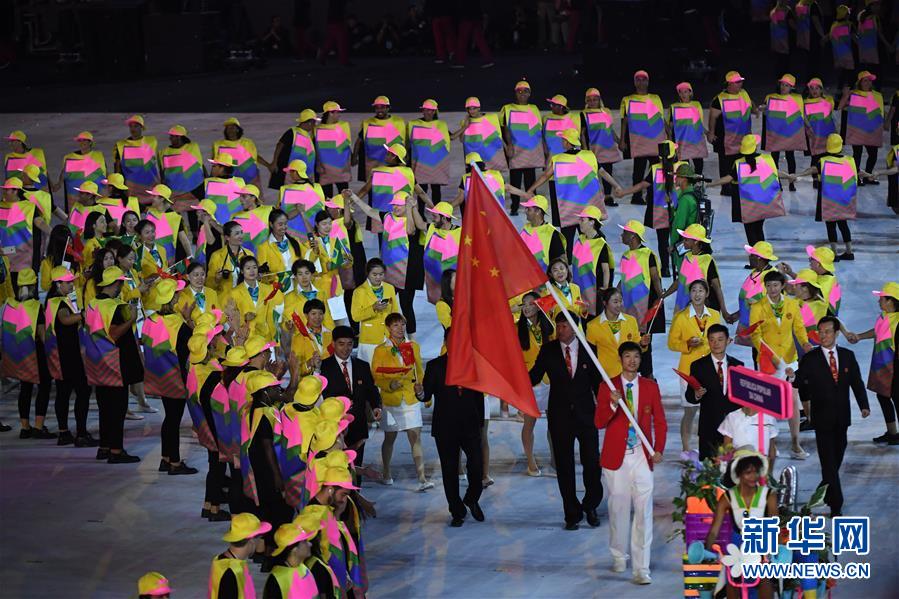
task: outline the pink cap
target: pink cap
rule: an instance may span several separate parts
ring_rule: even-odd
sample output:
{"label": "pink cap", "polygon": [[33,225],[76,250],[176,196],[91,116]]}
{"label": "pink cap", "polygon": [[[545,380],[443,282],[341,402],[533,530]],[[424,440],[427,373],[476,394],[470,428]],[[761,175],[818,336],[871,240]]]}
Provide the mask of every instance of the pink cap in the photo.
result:
{"label": "pink cap", "polygon": [[676,90],[677,92],[688,91],[693,91],[691,84],[688,82],[682,82],[676,85]]}
{"label": "pink cap", "polygon": [[465,108],[475,107],[480,108],[481,106],[479,99],[475,97],[471,97],[466,100],[465,104]]}
{"label": "pink cap", "polygon": [[423,109],[438,110],[438,107],[437,103],[432,100],[425,100],[420,107],[420,109]]}
{"label": "pink cap", "polygon": [[647,71],[641,69],[641,70],[636,71],[633,76],[634,79],[641,77],[648,79],[649,79],[649,75]]}
{"label": "pink cap", "polygon": [[406,197],[404,197],[397,195],[388,203],[391,205],[405,205],[406,203]]}
{"label": "pink cap", "polygon": [[324,206],[327,208],[335,209],[339,209],[340,207],[335,203],[329,200],[324,201]]}

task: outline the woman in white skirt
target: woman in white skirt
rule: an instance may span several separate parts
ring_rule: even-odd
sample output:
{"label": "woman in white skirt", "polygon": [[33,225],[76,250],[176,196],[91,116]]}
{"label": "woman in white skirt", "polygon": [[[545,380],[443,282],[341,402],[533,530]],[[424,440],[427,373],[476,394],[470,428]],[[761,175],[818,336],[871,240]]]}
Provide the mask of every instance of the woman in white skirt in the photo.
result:
{"label": "woman in white skirt", "polygon": [[382,446],[382,482],[386,485],[393,485],[390,467],[394,444],[399,431],[406,431],[418,477],[420,492],[433,488],[434,484],[426,479],[421,434],[422,420],[421,405],[415,396],[423,390],[422,383],[423,371],[419,345],[414,341],[406,341],[406,320],[400,313],[392,312],[384,320],[388,333],[388,340],[374,348],[371,366],[374,380],[380,391],[383,405],[381,424],[385,437]]}

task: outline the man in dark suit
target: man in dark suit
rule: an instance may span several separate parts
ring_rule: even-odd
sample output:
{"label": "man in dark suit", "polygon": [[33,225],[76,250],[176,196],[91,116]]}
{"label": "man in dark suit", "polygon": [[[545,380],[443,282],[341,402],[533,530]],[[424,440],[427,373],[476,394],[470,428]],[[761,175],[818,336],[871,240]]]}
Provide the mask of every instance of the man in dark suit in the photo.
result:
{"label": "man in dark suit", "polygon": [[818,321],[818,329],[821,345],[805,354],[799,361],[796,381],[802,401],[810,401],[815,421],[815,433],[817,448],[822,474],[822,484],[828,485],[824,500],[831,509],[831,516],[841,515],[843,502],[839,473],[847,444],[847,430],[851,423],[849,396],[850,388],[854,394],[863,418],[867,418],[870,413],[865,386],[854,353],[847,349],[835,346],[840,329],[840,321],[834,316],[825,316]]}
{"label": "man in dark suit", "polygon": [[711,351],[709,355],[694,361],[691,365],[689,374],[698,380],[703,387],[695,392],[689,385],[684,396],[689,403],[700,405],[698,431],[700,460],[716,456],[724,438],[717,430],[727,415],[740,407],[727,399],[727,368],[734,366],[742,366],[743,362],[725,354],[730,341],[728,328],[720,324],[710,325],[707,334],[707,339]]}
{"label": "man in dark suit", "polygon": [[[446,384],[448,353],[431,360],[427,365],[423,381],[423,391],[418,397],[419,401],[435,400],[432,422],[432,435],[435,439],[441,466],[443,485],[452,519],[450,526],[461,527],[468,509],[476,521],[484,521],[484,515],[478,503],[482,492],[483,471],[482,430],[484,423],[484,393],[461,387]],[[460,450],[465,452],[467,475],[469,483],[464,499],[459,496],[459,473]],[[445,341],[449,339],[447,328],[444,335]],[[446,352],[453,351],[448,346]]]}
{"label": "man in dark suit", "polygon": [[[603,492],[600,479],[598,437],[598,432],[593,423],[597,390],[602,379],[597,369],[580,343],[564,315],[560,313],[555,319],[557,339],[543,344],[534,364],[529,373],[532,385],[536,385],[548,374],[550,389],[547,411],[547,420],[556,466],[558,486],[563,500],[566,530],[578,530],[578,524],[585,515],[590,526],[599,527],[599,518],[596,509],[602,500]],[[577,499],[575,479],[574,448],[575,439],[579,444],[585,494],[582,502]]]}
{"label": "man in dark suit", "polygon": [[333,355],[322,361],[319,373],[329,381],[323,392],[324,398],[340,396],[349,397],[352,401],[350,412],[354,418],[346,430],[344,439],[347,447],[357,452],[354,462],[357,466],[362,466],[365,441],[368,437],[368,423],[366,411],[366,403],[371,407],[375,420],[380,420],[381,400],[379,391],[373,380],[369,364],[363,360],[351,357],[354,339],[353,329],[346,326],[337,326],[332,333]]}

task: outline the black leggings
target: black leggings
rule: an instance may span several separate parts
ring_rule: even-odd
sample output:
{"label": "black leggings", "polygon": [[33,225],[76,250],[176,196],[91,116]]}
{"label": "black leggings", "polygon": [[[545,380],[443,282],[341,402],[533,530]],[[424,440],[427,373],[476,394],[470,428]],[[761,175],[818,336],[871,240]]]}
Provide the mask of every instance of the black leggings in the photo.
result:
{"label": "black leggings", "polygon": [[857,170],[861,170],[861,166],[860,166],[863,149],[867,150],[867,158],[864,170],[869,173],[873,171],[877,163],[878,151],[879,150],[878,146],[869,146],[853,145],[852,147],[853,157]]}
{"label": "black leggings", "polygon": [[671,260],[670,256],[669,247],[670,228],[665,228],[663,229],[656,229],[659,259],[661,263],[660,268],[663,276],[669,276]]}
{"label": "black leggings", "polygon": [[186,400],[173,398],[161,397],[164,409],[164,419],[160,429],[161,441],[161,456],[168,459],[172,462],[180,462],[179,441],[179,437],[180,425],[186,405]]}
{"label": "black leggings", "polygon": [[208,454],[208,470],[206,478],[204,501],[216,506],[220,505],[225,502],[225,496],[222,490],[223,486],[226,468],[227,464],[219,460],[219,453],[214,451],[207,450]]}
{"label": "black leggings", "polygon": [[847,220],[841,220],[837,221],[831,221],[825,222],[829,243],[837,243],[837,228],[838,226],[844,243],[848,243],[852,242],[850,229]]}
{"label": "black leggings", "polygon": [[74,385],[68,381],[56,380],[56,387],[55,410],[59,431],[68,431],[68,419],[71,393],[75,392],[75,404],[74,409],[76,425],[76,434],[80,436],[88,433],[86,424],[89,407],[89,402],[92,391],[91,387],[83,381]]}
{"label": "black leggings", "polygon": [[877,398],[882,409],[885,421],[888,424],[896,422],[897,414],[899,411],[899,396],[893,397],[877,394]]}
{"label": "black leggings", "polygon": [[[795,152],[791,150],[787,151],[784,151],[787,167],[787,172],[792,174],[796,172]],[[771,154],[773,160],[777,167],[779,163],[780,151],[772,151]]]}
{"label": "black leggings", "polygon": [[123,450],[124,424],[128,406],[128,387],[113,387],[97,386],[95,390],[99,413],[99,448]]}
{"label": "black leggings", "polygon": [[416,331],[416,319],[413,304],[416,289],[412,288],[407,288],[405,289],[397,289],[396,291],[399,298],[400,307],[403,315],[406,319],[406,329],[408,334],[414,334]]}
{"label": "black leggings", "polygon": [[761,220],[750,223],[744,223],[744,229],[748,245],[753,245],[758,242],[765,240],[764,227],[764,220]]}
{"label": "black leggings", "polygon": [[[510,169],[509,179],[510,185],[526,190],[530,188],[536,181],[536,168],[522,168]],[[510,209],[513,213],[518,211],[520,203],[520,196],[511,193],[511,205]]]}
{"label": "black leggings", "polygon": [[[652,347],[652,340],[646,349],[646,351],[642,352],[639,370],[639,374],[647,378],[653,378],[653,370]],[[650,334],[650,340],[652,337]]]}
{"label": "black leggings", "polygon": [[695,173],[702,176],[704,168],[704,158],[693,158],[692,161],[694,168]]}
{"label": "black leggings", "polygon": [[[22,381],[20,384],[18,403],[19,415],[20,419],[29,420],[30,416],[32,397],[32,393],[35,385],[34,383]],[[50,382],[42,383],[38,383],[37,397],[35,403],[35,415],[38,417],[43,417],[47,414],[50,395]]]}
{"label": "black leggings", "polygon": [[[647,167],[649,166],[650,159],[646,157],[633,158],[633,164],[632,183],[635,185],[644,180]],[[643,199],[643,192],[637,192],[632,195],[632,200]]]}
{"label": "black leggings", "polygon": [[331,184],[322,184],[321,187],[326,199],[330,199],[334,194],[334,188],[336,187],[338,193],[348,188],[349,185],[348,182],[339,182]]}

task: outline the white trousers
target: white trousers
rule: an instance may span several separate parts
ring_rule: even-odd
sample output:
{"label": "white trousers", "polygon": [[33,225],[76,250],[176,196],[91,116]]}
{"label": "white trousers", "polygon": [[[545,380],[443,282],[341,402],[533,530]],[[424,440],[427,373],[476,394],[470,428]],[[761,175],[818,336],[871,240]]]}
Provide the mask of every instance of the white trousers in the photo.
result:
{"label": "white trousers", "polygon": [[[627,560],[628,556],[628,539],[630,535],[630,554],[633,574],[650,574],[650,550],[652,542],[653,524],[653,477],[642,449],[639,445],[631,452],[625,453],[623,463],[617,471],[603,468],[602,473],[609,494],[608,501],[610,536],[610,552],[614,558]],[[631,521],[631,504],[634,508],[634,515]]]}
{"label": "white trousers", "polygon": [[371,364],[374,351],[378,344],[364,344],[360,343],[357,348],[357,352],[356,357],[366,362],[370,365]]}

